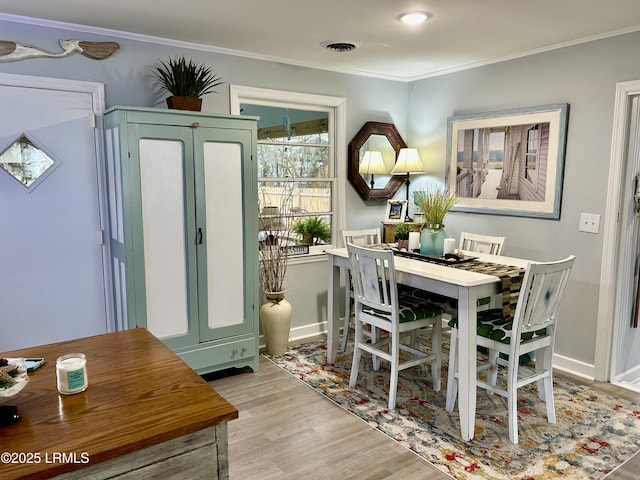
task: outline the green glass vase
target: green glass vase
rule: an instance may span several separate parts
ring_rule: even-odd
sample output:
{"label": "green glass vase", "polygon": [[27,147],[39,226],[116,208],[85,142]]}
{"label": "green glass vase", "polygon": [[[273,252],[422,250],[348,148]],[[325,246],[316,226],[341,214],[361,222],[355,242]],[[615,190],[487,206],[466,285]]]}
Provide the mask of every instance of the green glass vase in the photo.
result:
{"label": "green glass vase", "polygon": [[446,238],[446,234],[443,224],[425,224],[424,228],[421,230],[420,239],[420,255],[435,256],[439,257],[443,256],[444,244],[444,239]]}

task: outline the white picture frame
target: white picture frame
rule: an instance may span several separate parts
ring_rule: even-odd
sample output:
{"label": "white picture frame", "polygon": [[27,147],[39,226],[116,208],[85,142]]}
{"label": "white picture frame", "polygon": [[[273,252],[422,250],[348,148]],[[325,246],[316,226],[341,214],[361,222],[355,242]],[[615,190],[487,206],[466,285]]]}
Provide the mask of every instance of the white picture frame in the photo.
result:
{"label": "white picture frame", "polygon": [[[451,190],[458,195],[459,201],[452,207],[451,211],[544,218],[558,220],[560,213],[569,104],[563,103],[485,113],[451,116],[448,120],[448,130],[446,182]],[[494,147],[492,136],[506,135],[512,137],[510,141],[502,140],[499,147]],[[515,147],[507,148],[507,144],[513,144],[517,134],[522,137]],[[474,134],[482,138],[483,148],[479,147],[479,141],[473,139]],[[536,147],[530,150],[531,139],[538,138]],[[477,164],[486,161],[487,168],[479,169]]]}
{"label": "white picture frame", "polygon": [[399,223],[404,222],[407,212],[408,204],[407,200],[388,200],[387,203],[384,222],[387,223]]}

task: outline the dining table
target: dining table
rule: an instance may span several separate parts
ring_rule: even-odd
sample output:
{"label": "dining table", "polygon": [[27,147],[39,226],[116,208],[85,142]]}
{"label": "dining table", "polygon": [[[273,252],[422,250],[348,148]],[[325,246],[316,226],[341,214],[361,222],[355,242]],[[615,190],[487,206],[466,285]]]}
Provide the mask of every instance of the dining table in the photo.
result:
{"label": "dining table", "polygon": [[[419,256],[398,256],[394,257],[397,283],[406,285],[457,300],[459,381],[458,398],[461,436],[466,442],[473,439],[475,426],[477,361],[476,352],[477,300],[483,298],[502,293],[503,283],[499,275],[479,272],[463,268],[453,268],[461,264],[447,264],[443,262],[427,261]],[[328,261],[327,330],[327,362],[331,364],[335,363],[340,337],[340,311],[341,289],[340,274],[341,270],[348,271],[350,266],[346,247],[326,250]],[[467,251],[458,251],[466,258],[470,258],[479,264],[495,266],[515,267],[523,271],[532,260]]]}

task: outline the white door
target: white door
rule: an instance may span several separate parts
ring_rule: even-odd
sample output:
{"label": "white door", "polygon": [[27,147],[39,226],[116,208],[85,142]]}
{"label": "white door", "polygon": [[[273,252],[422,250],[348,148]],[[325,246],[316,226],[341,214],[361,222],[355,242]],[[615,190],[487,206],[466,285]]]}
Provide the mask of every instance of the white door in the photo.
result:
{"label": "white door", "polygon": [[612,349],[613,355],[611,381],[636,390],[640,391],[640,327],[634,309],[638,287],[640,263],[640,218],[635,212],[634,195],[636,191],[636,178],[640,173],[640,95],[629,96],[629,113],[625,125],[628,139],[624,163],[624,175],[620,187],[622,194],[622,200],[619,207],[620,229],[618,252],[617,281],[614,322],[614,332]]}
{"label": "white door", "polygon": [[[0,76],[0,155],[17,142],[35,151],[43,152],[52,163],[41,173],[27,174],[36,177],[29,186],[16,179],[22,175],[14,163],[0,168],[0,329],[0,352],[13,349],[99,334],[107,331],[107,309],[101,231],[100,186],[96,146],[100,138],[94,125],[94,112],[103,113],[102,85],[7,75]],[[9,157],[0,156],[0,166]]]}

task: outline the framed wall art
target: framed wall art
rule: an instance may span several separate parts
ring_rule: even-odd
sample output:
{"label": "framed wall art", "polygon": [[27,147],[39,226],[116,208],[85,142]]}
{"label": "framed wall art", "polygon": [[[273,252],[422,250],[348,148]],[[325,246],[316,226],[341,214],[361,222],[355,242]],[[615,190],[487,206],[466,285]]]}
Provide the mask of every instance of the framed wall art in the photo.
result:
{"label": "framed wall art", "polygon": [[459,196],[459,200],[450,210],[488,214],[536,217],[556,220],[560,218],[560,212],[569,105],[563,103],[484,113],[452,116],[448,119],[446,184]]}
{"label": "framed wall art", "polygon": [[407,200],[388,200],[386,210],[384,222],[387,223],[398,223],[403,222],[406,216],[408,205]]}

